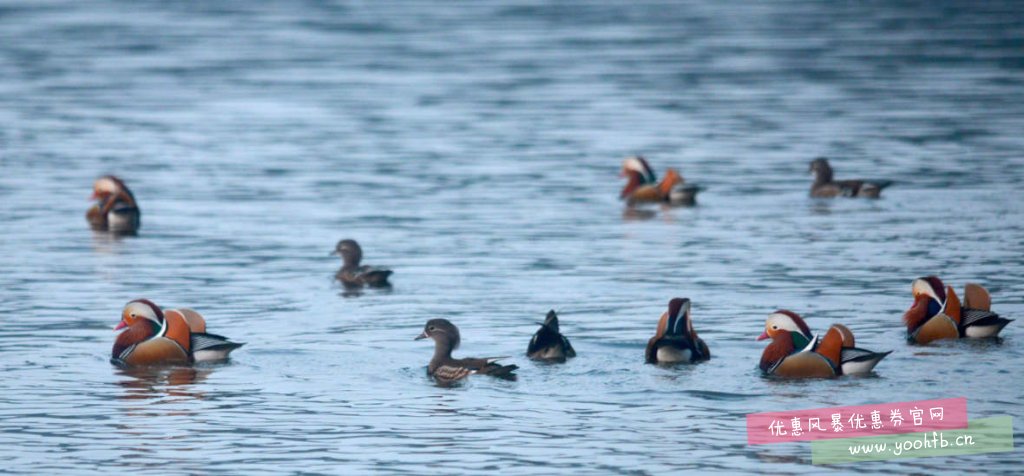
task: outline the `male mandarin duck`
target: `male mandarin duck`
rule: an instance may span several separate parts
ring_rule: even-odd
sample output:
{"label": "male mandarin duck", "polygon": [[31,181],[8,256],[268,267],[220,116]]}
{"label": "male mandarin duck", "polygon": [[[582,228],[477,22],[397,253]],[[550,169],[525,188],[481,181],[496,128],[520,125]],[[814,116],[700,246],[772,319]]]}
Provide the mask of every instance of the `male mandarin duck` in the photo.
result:
{"label": "male mandarin duck", "polygon": [[661,315],[655,335],[649,340],[645,352],[645,359],[646,363],[669,364],[684,362],[691,363],[710,359],[710,352],[704,341],[698,337],[691,320],[690,311],[691,304],[688,298],[673,298],[668,305],[668,310]]}
{"label": "male mandarin duck", "polygon": [[911,287],[915,302],[902,318],[907,326],[908,340],[913,343],[926,344],[937,339],[980,338],[996,337],[1003,328],[1013,320],[1001,317],[990,310],[991,299],[987,290],[980,285],[969,283],[965,286],[965,300],[962,304],[952,287],[946,285],[936,276],[917,278]]}
{"label": "male mandarin duck", "polygon": [[206,325],[203,317],[191,309],[176,309],[163,311],[152,302],[146,299],[138,299],[128,302],[122,312],[122,319],[114,329],[123,330],[116,339],[112,351],[112,359],[115,363],[130,366],[163,365],[186,365],[198,362],[207,362],[227,359],[230,352],[244,344],[232,342],[223,336],[206,333]]}
{"label": "male mandarin duck", "polygon": [[811,188],[810,195],[816,198],[831,198],[839,196],[850,197],[879,198],[882,190],[893,183],[887,180],[847,180],[835,181],[833,175],[833,171],[827,159],[822,156],[813,160],[810,164],[810,172],[816,176]]}
{"label": "male mandarin duck", "polygon": [[685,184],[683,179],[675,169],[667,169],[665,178],[659,183],[653,171],[643,156],[631,156],[624,160],[620,175],[627,178],[627,183],[620,193],[620,199],[625,199],[630,206],[639,203],[666,203],[670,205],[685,206],[691,206],[696,204],[696,195],[701,190],[698,186],[691,184]]}
{"label": "male mandarin duck", "polygon": [[840,331],[834,327],[829,329],[824,338],[819,340],[815,337],[804,339],[804,331],[809,333],[809,329],[802,329],[796,332],[785,329],[771,321],[773,316],[787,314],[775,312],[766,323],[765,331],[756,340],[763,340],[771,338],[772,342],[764,350],[759,366],[765,374],[789,378],[831,378],[842,374],[841,359],[843,340]]}
{"label": "male mandarin duck", "polygon": [[[841,336],[842,342],[840,361],[840,370],[843,375],[850,375],[870,373],[879,362],[893,351],[876,352],[856,347],[854,335],[850,329],[841,324],[833,324],[831,328],[837,330]],[[773,331],[787,331],[791,333],[794,347],[803,348],[807,346],[813,338],[809,327],[800,315],[788,310],[779,310],[769,316],[766,322],[765,332],[760,338],[765,339],[769,337]]]}
{"label": "male mandarin duck", "polygon": [[94,181],[92,199],[99,201],[87,211],[86,217],[91,226],[95,230],[129,234],[136,232],[141,225],[141,213],[135,200],[134,196],[122,180],[112,175],[106,175]]}
{"label": "male mandarin duck", "polygon": [[541,327],[533,336],[528,346],[527,355],[530,359],[564,362],[569,358],[575,357],[576,353],[573,348],[568,339],[560,333],[558,318],[554,310],[550,310],[543,323],[539,323]]}
{"label": "male mandarin duck", "polygon": [[366,286],[373,287],[386,287],[390,286],[388,279],[392,272],[391,270],[364,265],[360,265],[362,257],[362,251],[360,246],[355,240],[345,239],[338,242],[335,250],[330,254],[342,256],[343,265],[336,274],[336,278],[345,286],[355,288]]}
{"label": "male mandarin duck", "polygon": [[460,380],[471,374],[488,375],[513,380],[517,377],[512,373],[519,367],[515,365],[500,365],[495,362],[506,357],[470,358],[454,359],[451,352],[460,345],[460,334],[458,328],[447,319],[431,319],[425,324],[423,332],[413,340],[429,338],[433,339],[435,343],[435,351],[427,369],[427,374],[439,382],[446,383]]}

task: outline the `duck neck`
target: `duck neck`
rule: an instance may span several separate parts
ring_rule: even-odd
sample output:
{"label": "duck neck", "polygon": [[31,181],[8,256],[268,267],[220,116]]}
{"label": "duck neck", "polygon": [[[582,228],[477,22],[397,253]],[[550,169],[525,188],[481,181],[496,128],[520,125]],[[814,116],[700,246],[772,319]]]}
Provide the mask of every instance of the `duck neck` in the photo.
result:
{"label": "duck neck", "polygon": [[762,370],[767,371],[777,363],[796,351],[791,332],[780,332],[773,337],[771,342],[764,350],[760,364]]}
{"label": "duck neck", "polygon": [[833,181],[833,173],[831,169],[826,166],[820,168],[815,171],[815,184],[822,184],[829,183]]}
{"label": "duck neck", "polygon": [[157,334],[159,328],[157,324],[147,319],[141,319],[119,334],[112,350],[112,358],[119,358],[122,352],[132,346],[148,340]]}
{"label": "duck neck", "polygon": [[628,180],[626,184],[620,193],[620,198],[625,198],[630,195],[643,184],[643,180],[641,176],[638,172],[633,171],[629,171],[627,175],[628,175]]}
{"label": "duck neck", "polygon": [[343,264],[342,268],[348,270],[352,270],[360,268],[360,259],[357,257],[345,256],[343,259]]}

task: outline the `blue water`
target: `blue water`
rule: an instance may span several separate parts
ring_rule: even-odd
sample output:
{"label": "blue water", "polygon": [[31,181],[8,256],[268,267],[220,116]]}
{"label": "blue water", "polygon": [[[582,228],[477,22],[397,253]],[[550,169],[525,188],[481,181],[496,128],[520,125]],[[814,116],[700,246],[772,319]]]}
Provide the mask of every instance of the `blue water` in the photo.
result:
{"label": "blue water", "polygon": [[[1019,320],[998,341],[907,346],[900,321],[915,277],[936,273],[959,290],[970,280],[989,287],[997,313],[1024,318],[1024,8],[1017,2],[857,3],[636,2],[457,2],[140,2],[0,1],[0,395],[0,458],[6,471],[21,473],[221,473],[656,474],[704,471],[787,474],[1019,472],[1022,452],[812,467],[807,443],[747,447],[745,413],[964,396],[972,419],[1007,414],[1022,419],[1024,344]],[[213,331],[247,343],[227,365],[130,373],[107,362],[121,308],[136,297],[202,311]],[[816,332],[841,321],[853,329],[862,348],[894,351],[870,377],[789,383],[762,379],[756,367],[764,343],[754,341],[769,313],[781,306],[802,313]],[[432,345],[411,339],[436,316],[449,319],[462,328],[462,356],[508,355],[521,367],[516,383],[480,377],[454,388],[437,388],[423,373]],[[618,200],[620,160],[630,153],[645,153],[660,174],[670,165],[706,188],[698,208],[626,213]],[[670,297],[691,297],[695,326],[714,356],[706,365],[668,369],[643,364],[643,349]],[[93,178],[115,172],[130,184],[144,213],[140,236],[118,239],[90,231],[83,217]],[[331,280],[340,263],[327,253],[346,236],[362,242],[366,263],[395,269],[393,290],[349,295]],[[879,201],[810,200],[808,161],[828,155],[839,178],[875,177],[897,181]],[[538,321],[553,307],[580,356],[564,365],[531,364],[523,354]]]}

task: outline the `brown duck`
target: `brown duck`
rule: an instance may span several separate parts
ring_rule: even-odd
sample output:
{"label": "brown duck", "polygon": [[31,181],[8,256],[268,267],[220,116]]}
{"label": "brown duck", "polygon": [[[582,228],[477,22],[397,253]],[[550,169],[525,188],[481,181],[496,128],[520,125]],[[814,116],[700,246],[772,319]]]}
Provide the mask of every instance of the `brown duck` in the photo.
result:
{"label": "brown duck", "polygon": [[818,198],[849,197],[879,198],[882,190],[891,185],[892,181],[882,180],[844,180],[838,181],[834,180],[833,170],[826,158],[820,157],[813,160],[810,164],[810,172],[816,176],[809,192],[812,197]]}
{"label": "brown duck", "polygon": [[987,290],[978,284],[968,283],[965,288],[965,300],[963,304],[951,286],[946,286],[936,275],[915,279],[912,285],[913,305],[904,313],[903,320],[907,327],[907,338],[910,343],[925,344],[939,339],[984,338],[997,337],[1002,329],[1013,320],[1002,317],[991,311],[991,298]]}
{"label": "brown duck", "polygon": [[690,312],[690,300],[686,298],[674,298],[669,302],[668,310],[661,315],[655,336],[650,339],[645,350],[645,359],[646,363],[669,364],[684,362],[691,363],[710,359],[710,352],[704,341],[698,337],[696,332],[693,328]]}
{"label": "brown duck", "polygon": [[207,333],[205,319],[195,311],[187,308],[162,310],[154,303],[145,299],[137,299],[128,303],[122,311],[121,320],[114,329],[121,332],[116,339],[112,351],[112,360],[115,364],[128,366],[179,365],[226,360],[231,352],[243,345],[219,335]]}
{"label": "brown duck", "polygon": [[517,377],[513,372],[519,367],[515,365],[500,365],[495,362],[506,357],[470,358],[454,359],[451,352],[460,345],[460,334],[458,328],[447,319],[432,319],[425,324],[423,332],[415,340],[430,338],[435,341],[435,351],[427,369],[427,374],[439,382],[444,383],[458,381],[472,374],[488,375],[513,380]]}
{"label": "brown duck", "polygon": [[356,288],[365,286],[374,287],[389,287],[388,277],[393,273],[390,269],[377,268],[366,265],[360,265],[362,257],[362,249],[356,241],[349,239],[345,239],[338,242],[335,250],[330,254],[342,256],[343,265],[336,274],[336,278],[346,286]]}
{"label": "brown duck", "polygon": [[[801,337],[804,332],[810,333],[808,329],[802,329],[798,333],[774,325],[770,317],[764,331],[756,340],[772,339],[772,341],[763,352],[759,367],[767,375],[789,378],[832,378],[842,374],[841,361],[843,337],[839,329],[832,326],[820,341],[813,336],[805,342]],[[789,315],[778,311],[771,316],[782,315]]]}
{"label": "brown duck", "polygon": [[[842,375],[869,374],[878,363],[893,351],[876,352],[856,347],[856,342],[853,332],[843,324],[834,324],[830,326],[838,331],[842,339],[842,346],[840,354],[840,369]],[[765,328],[765,336],[769,336],[769,332],[789,332],[796,348],[804,348],[811,342],[813,336],[809,327],[800,315],[788,310],[778,310],[767,318]]]}
{"label": "brown duck", "polygon": [[662,203],[675,206],[692,206],[696,204],[696,195],[701,189],[698,185],[687,184],[677,170],[671,168],[667,169],[665,177],[659,183],[653,170],[642,156],[632,156],[624,159],[620,175],[627,178],[627,182],[620,194],[620,199],[626,200],[628,205],[634,205],[640,203]]}
{"label": "brown duck", "polygon": [[141,213],[135,200],[134,196],[122,180],[112,175],[106,175],[94,181],[92,199],[98,201],[86,212],[86,217],[92,228],[98,231],[109,231],[115,233],[128,234],[135,233],[141,225]]}

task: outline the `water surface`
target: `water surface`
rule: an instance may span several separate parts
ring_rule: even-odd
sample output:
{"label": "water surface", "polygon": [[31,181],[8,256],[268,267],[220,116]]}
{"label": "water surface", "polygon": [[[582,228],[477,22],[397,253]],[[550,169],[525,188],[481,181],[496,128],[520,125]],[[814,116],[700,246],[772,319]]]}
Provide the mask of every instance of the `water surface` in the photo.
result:
{"label": "water surface", "polygon": [[[941,2],[927,5],[709,2],[548,4],[524,1],[430,5],[419,2],[0,2],[0,252],[0,458],[11,472],[60,473],[131,471],[141,474],[304,472],[657,474],[713,470],[783,474],[1019,471],[1022,452],[828,467],[811,467],[808,444],[746,447],[745,413],[966,396],[971,417],[1022,416],[1024,349],[1020,322],[1009,325],[1001,342],[953,342],[923,348],[906,346],[900,321],[913,277],[935,273],[960,290],[969,279],[988,286],[1002,315],[1024,318],[1024,41],[1024,9],[1012,2]],[[168,307],[191,306],[208,316],[210,330],[247,343],[225,366],[125,372],[107,362],[121,306],[141,296]],[[853,328],[862,347],[894,351],[873,377],[807,382],[766,381],[755,368],[764,344],[754,342],[768,313],[782,306],[798,311],[819,331],[838,321]],[[521,368],[517,383],[477,377],[456,388],[437,388],[423,374],[432,346],[411,340],[435,316],[450,319],[463,329],[463,355],[509,355]],[[707,188],[696,209],[654,210],[649,218],[624,215],[617,198],[619,161],[635,151],[645,153],[659,172],[671,165]],[[696,328],[712,349],[711,363],[666,370],[643,364],[643,348],[667,302],[674,296],[691,297]],[[141,235],[118,240],[89,230],[83,218],[92,179],[113,171],[130,183],[144,211]],[[807,163],[818,154],[830,156],[839,174],[898,180],[880,201],[818,201],[807,198]],[[393,290],[348,296],[331,280],[339,263],[326,255],[345,236],[362,241],[367,263],[394,268]],[[535,365],[522,356],[535,324],[553,307],[580,356],[565,365]]]}

